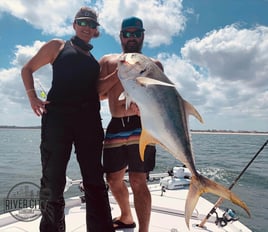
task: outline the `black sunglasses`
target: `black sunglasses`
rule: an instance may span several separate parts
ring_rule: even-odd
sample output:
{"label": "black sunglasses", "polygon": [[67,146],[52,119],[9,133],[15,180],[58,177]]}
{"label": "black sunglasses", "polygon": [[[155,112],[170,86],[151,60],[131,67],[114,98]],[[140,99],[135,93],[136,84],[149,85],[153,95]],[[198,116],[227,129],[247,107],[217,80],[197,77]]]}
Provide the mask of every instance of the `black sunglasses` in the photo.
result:
{"label": "black sunglasses", "polygon": [[84,27],[88,26],[89,27],[93,29],[96,29],[97,27],[97,25],[94,21],[90,20],[82,19],[78,19],[75,21],[77,25]]}
{"label": "black sunglasses", "polygon": [[125,31],[121,31],[123,38],[131,38],[129,37],[140,38],[141,37],[143,32],[139,30],[133,32]]}

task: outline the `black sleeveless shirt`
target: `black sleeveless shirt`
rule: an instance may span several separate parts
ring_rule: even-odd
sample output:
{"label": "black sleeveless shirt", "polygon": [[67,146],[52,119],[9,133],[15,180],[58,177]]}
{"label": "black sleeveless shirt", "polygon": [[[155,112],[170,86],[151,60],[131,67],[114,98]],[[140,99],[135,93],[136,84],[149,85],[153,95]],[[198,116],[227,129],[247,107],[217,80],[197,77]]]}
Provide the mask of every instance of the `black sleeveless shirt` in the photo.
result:
{"label": "black sleeveless shirt", "polygon": [[89,55],[86,55],[72,46],[70,41],[66,41],[64,47],[57,57],[52,65],[53,73],[52,86],[48,93],[47,100],[51,102],[51,104],[62,105],[69,105],[73,106],[78,105],[85,103],[89,103],[90,108],[93,110],[99,110],[100,108],[99,96],[97,90],[97,81],[99,76],[100,68],[99,64],[93,56],[89,52]]}

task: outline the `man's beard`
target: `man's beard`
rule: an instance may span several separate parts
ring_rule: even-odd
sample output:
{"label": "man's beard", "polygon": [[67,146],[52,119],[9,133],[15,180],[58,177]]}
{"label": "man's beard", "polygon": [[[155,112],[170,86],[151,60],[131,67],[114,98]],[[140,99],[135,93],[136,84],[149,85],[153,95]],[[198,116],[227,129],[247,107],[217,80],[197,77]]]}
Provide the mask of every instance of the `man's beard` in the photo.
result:
{"label": "man's beard", "polygon": [[137,52],[135,53],[140,53],[142,48],[142,43],[140,43],[140,44],[133,40],[134,41],[128,41],[123,47],[123,49],[125,53],[132,53]]}

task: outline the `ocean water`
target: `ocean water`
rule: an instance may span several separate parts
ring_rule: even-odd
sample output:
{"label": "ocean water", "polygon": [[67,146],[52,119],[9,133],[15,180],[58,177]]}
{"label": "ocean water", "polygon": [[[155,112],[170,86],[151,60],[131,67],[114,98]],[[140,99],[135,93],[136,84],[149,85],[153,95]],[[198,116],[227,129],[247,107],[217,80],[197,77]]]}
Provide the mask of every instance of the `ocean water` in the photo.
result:
{"label": "ocean water", "polygon": [[[224,185],[224,186],[229,187],[262,146],[268,140],[268,135],[240,134],[220,134],[192,133],[192,141],[195,158],[196,168],[204,175]],[[12,187],[17,184],[25,181],[34,183],[39,185],[41,173],[40,155],[39,151],[40,137],[40,129],[0,129],[0,213],[3,213],[3,201]],[[249,218],[243,210],[226,201],[223,202],[222,207],[230,207],[235,210],[241,221],[255,232],[261,232],[268,231],[268,206],[267,202],[268,196],[268,144],[262,151],[236,184],[232,189],[248,206],[251,212],[251,218]],[[176,160],[173,156],[164,151],[159,147],[157,147],[157,153],[156,166],[154,172],[166,172],[174,166],[181,166],[180,162]],[[67,171],[67,176],[73,180],[81,178],[74,152],[71,157]],[[69,190],[65,193],[65,197],[69,197],[81,194],[77,186],[71,186]],[[204,197],[213,202],[216,202],[218,198],[210,194],[205,194]]]}

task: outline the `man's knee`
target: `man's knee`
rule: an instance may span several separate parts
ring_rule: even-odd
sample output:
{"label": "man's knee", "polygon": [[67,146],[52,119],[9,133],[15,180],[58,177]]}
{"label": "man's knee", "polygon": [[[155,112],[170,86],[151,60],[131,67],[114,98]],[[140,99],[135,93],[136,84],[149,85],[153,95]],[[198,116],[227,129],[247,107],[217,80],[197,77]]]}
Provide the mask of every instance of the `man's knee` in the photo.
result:
{"label": "man's knee", "polygon": [[125,170],[121,170],[116,172],[111,173],[107,173],[106,175],[106,179],[108,184],[110,187],[113,186],[121,185],[124,181],[124,178]]}
{"label": "man's knee", "polygon": [[129,178],[130,183],[131,187],[133,190],[134,191],[144,191],[145,188],[147,188],[146,175],[146,173],[130,173]]}

